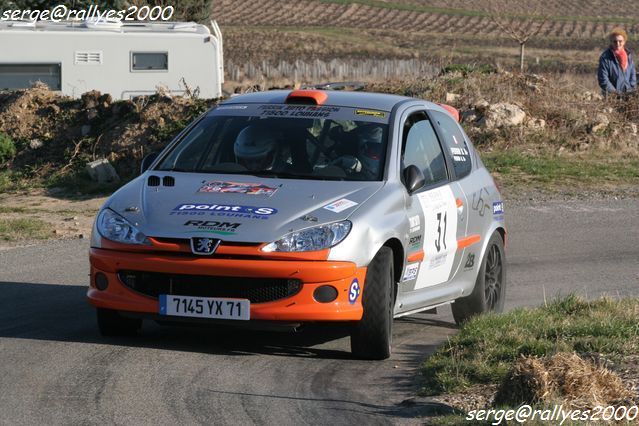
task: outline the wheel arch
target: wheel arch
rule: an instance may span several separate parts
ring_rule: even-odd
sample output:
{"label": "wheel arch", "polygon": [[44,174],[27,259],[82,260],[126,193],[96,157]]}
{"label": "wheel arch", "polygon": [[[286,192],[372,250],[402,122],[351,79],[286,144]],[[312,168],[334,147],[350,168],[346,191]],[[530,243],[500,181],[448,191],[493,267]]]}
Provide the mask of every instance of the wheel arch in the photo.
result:
{"label": "wheel arch", "polygon": [[404,264],[404,249],[402,244],[399,239],[395,238],[391,238],[385,242],[383,246],[388,247],[392,250],[393,255],[393,259],[394,285],[395,297],[397,294],[397,286],[400,281],[403,270]]}
{"label": "wheel arch", "polygon": [[504,244],[504,250],[506,246],[506,237],[507,233],[505,228],[503,227],[498,227],[496,230],[500,235]]}

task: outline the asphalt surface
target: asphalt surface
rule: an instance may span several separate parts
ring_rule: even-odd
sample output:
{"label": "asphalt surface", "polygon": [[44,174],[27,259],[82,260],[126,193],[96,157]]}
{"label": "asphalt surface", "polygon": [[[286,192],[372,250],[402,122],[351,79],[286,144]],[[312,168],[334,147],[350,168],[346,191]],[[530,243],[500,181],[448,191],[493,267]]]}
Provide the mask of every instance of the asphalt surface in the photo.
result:
{"label": "asphalt surface", "polygon": [[[93,311],[84,300],[88,272],[87,239],[47,243],[0,252],[0,424],[198,424],[420,424],[418,416],[437,406],[411,402],[419,386],[417,378],[420,362],[456,330],[449,307],[441,308],[438,315],[420,314],[395,321],[393,357],[385,362],[368,362],[349,359],[349,339],[341,330],[319,328],[295,334],[161,327],[153,323],[145,323],[142,335],[134,338],[102,338],[97,331]],[[537,305],[560,294],[576,293],[592,298],[604,293],[614,296],[639,295],[639,199],[613,200],[528,202],[507,206],[509,234],[507,250],[509,269],[506,308]]]}

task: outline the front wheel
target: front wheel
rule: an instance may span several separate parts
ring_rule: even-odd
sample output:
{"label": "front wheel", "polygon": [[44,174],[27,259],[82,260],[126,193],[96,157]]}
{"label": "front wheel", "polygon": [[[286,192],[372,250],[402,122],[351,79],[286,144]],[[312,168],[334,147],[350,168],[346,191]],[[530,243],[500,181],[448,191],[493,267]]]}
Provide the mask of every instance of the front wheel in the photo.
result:
{"label": "front wheel", "polygon": [[367,271],[362,296],[363,316],[351,334],[351,350],[354,356],[364,359],[379,360],[388,358],[391,353],[393,315],[394,311],[394,274],[392,249],[383,246],[369,265]]}
{"label": "front wheel", "polygon": [[469,296],[458,299],[452,304],[452,310],[454,319],[457,324],[461,324],[476,315],[487,312],[491,312],[502,313],[504,305],[506,286],[506,270],[504,246],[501,236],[496,230],[491,237],[487,246],[476,281],[473,291]]}

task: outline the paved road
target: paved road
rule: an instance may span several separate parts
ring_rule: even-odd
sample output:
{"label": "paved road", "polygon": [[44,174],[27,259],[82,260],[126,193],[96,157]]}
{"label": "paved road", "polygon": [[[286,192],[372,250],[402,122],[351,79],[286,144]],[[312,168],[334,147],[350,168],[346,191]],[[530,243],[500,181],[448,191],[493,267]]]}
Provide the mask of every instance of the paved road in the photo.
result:
{"label": "paved road", "polygon": [[[421,361],[456,330],[448,307],[436,315],[421,314],[395,321],[395,354],[385,362],[363,362],[349,359],[349,340],[340,330],[317,329],[295,334],[283,334],[160,327],[154,324],[145,324],[143,335],[135,339],[101,338],[97,333],[93,312],[84,299],[88,272],[85,240],[52,243],[0,252],[0,424],[83,424],[106,423],[131,424],[207,423],[224,424],[415,424],[415,408],[401,402],[413,396],[418,386],[415,377]],[[619,295],[639,295],[639,218],[639,200],[614,201],[528,203],[509,207],[509,282],[507,308],[538,304],[557,295],[574,292],[592,297],[604,293]]]}

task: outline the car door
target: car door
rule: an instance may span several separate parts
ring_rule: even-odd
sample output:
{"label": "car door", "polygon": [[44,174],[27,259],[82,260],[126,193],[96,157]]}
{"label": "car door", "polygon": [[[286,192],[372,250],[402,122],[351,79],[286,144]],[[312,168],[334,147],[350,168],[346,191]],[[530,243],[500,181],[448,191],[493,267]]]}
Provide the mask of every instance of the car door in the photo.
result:
{"label": "car door", "polygon": [[402,169],[413,164],[421,170],[425,178],[425,186],[412,194],[406,196],[406,208],[409,224],[409,233],[406,253],[405,266],[400,284],[400,301],[398,312],[404,312],[435,304],[450,298],[451,291],[447,285],[454,277],[460,262],[460,257],[457,252],[457,241],[466,234],[466,220],[465,197],[459,186],[455,184],[449,170],[449,161],[445,155],[434,125],[425,110],[420,110],[409,113],[402,125]]}
{"label": "car door", "polygon": [[466,210],[465,236],[459,239],[458,250],[461,260],[460,268],[456,276],[456,282],[460,287],[472,288],[480,262],[480,256],[481,240],[484,217],[489,221],[492,216],[489,189],[478,185],[478,179],[474,179],[470,176],[473,169],[473,156],[465,135],[458,123],[446,113],[438,111],[429,111],[432,120],[439,135],[445,152],[448,156],[455,179],[454,185],[458,187],[464,195],[466,201],[464,205]]}

